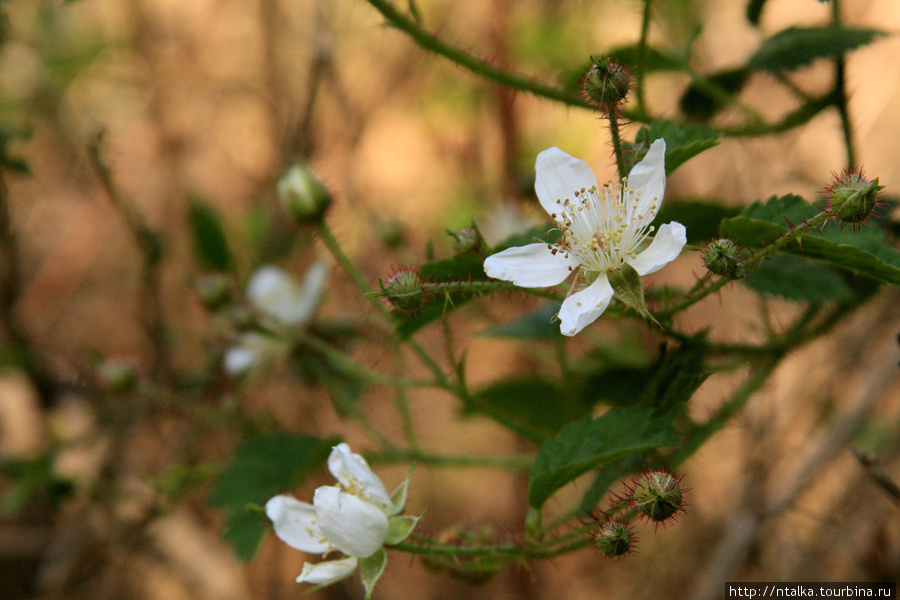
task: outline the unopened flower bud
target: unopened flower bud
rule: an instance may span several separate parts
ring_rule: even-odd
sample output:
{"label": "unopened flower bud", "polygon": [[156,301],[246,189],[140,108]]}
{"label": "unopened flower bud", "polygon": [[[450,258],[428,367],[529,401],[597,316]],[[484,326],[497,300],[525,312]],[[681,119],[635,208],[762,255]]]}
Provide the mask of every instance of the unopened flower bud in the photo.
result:
{"label": "unopened flower bud", "polygon": [[836,175],[830,185],[826,188],[825,195],[828,205],[827,210],[835,220],[854,225],[864,222],[872,213],[879,204],[879,191],[884,188],[878,184],[878,179],[871,181],[864,177],[862,171],[856,172],[843,171],[840,175]]}
{"label": "unopened flower bud", "polygon": [[296,222],[307,222],[319,220],[324,214],[331,202],[331,195],[325,187],[313,173],[313,172],[303,165],[297,164],[289,168],[282,176],[277,183],[276,189],[279,200],[287,214]]}
{"label": "unopened flower bud", "polygon": [[645,473],[635,482],[632,497],[635,506],[644,516],[657,523],[661,523],[674,517],[683,506],[683,492],[680,480],[673,475],[665,471],[650,471]]}
{"label": "unopened flower bud", "polygon": [[203,306],[210,310],[216,310],[222,307],[231,297],[231,287],[229,277],[220,273],[211,273],[197,277],[194,283],[194,288]]}
{"label": "unopened flower bud", "polygon": [[403,312],[416,312],[425,305],[425,292],[423,282],[415,269],[401,266],[382,286],[382,292],[392,306]]}
{"label": "unopened flower bud", "polygon": [[592,62],[582,81],[582,91],[585,99],[595,107],[605,112],[611,110],[626,99],[628,93],[632,87],[633,77],[630,69],[609,58],[602,57],[598,58],[592,57]]}
{"label": "unopened flower bud", "polygon": [[457,254],[467,254],[473,252],[478,252],[482,247],[482,237],[478,229],[474,224],[459,230],[455,230],[447,229],[447,233],[454,239],[454,248]]}
{"label": "unopened flower bud", "polygon": [[622,556],[632,550],[634,542],[634,537],[631,531],[627,525],[618,521],[608,521],[600,524],[597,530],[592,534],[596,548],[609,558],[614,558]]}
{"label": "unopened flower bud", "polygon": [[704,264],[711,273],[733,280],[741,279],[746,276],[746,270],[744,264],[743,252],[737,244],[728,238],[720,238],[711,241],[702,248],[701,257]]}

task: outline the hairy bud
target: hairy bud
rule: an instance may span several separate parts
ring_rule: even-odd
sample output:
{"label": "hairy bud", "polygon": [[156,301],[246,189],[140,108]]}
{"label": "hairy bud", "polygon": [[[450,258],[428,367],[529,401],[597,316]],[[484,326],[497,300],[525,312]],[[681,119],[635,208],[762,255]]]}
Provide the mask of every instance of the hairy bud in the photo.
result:
{"label": "hairy bud", "polygon": [[401,267],[381,285],[382,293],[393,307],[403,312],[415,312],[421,309],[425,303],[425,291],[423,281],[416,270],[408,267]]}
{"label": "hairy bud", "polygon": [[624,102],[633,84],[633,76],[630,69],[609,58],[603,57],[592,57],[591,64],[582,81],[582,91],[584,98],[596,108],[604,112],[608,112],[615,109],[620,103]]}
{"label": "hairy bud", "polygon": [[609,521],[600,524],[596,530],[592,533],[595,547],[603,553],[606,557],[611,558],[619,557],[631,551],[633,548],[635,540],[630,528],[624,523],[617,521]]}
{"label": "hairy bud", "polygon": [[483,240],[479,230],[473,221],[473,224],[460,230],[447,229],[447,233],[453,238],[454,244],[454,248],[457,254],[466,254],[480,251],[483,246]]}
{"label": "hairy bud", "polygon": [[632,499],[635,506],[644,516],[657,523],[662,523],[674,517],[683,506],[683,491],[680,479],[665,471],[648,471],[635,481],[632,493]]}
{"label": "hairy bud", "polygon": [[825,190],[825,196],[828,203],[828,211],[835,220],[853,225],[864,222],[873,212],[879,204],[879,191],[884,188],[878,184],[878,179],[871,181],[864,177],[862,170],[858,172],[851,172],[845,171],[839,175],[835,175],[832,182]]}
{"label": "hairy bud", "polygon": [[746,270],[744,264],[743,250],[734,242],[727,238],[720,238],[711,241],[702,248],[701,257],[705,267],[712,273],[732,280],[743,279],[746,275]]}

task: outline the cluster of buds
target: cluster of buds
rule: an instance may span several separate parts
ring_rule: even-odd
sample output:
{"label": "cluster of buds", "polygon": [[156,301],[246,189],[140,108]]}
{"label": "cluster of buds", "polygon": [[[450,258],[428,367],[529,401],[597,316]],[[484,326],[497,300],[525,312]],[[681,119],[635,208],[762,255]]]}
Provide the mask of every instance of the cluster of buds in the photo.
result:
{"label": "cluster of buds", "polygon": [[634,79],[632,71],[627,67],[607,57],[592,57],[590,65],[582,80],[581,89],[584,99],[598,110],[606,114],[617,111],[634,85]]}
{"label": "cluster of buds", "polygon": [[719,238],[711,241],[704,246],[701,251],[701,258],[705,267],[712,273],[730,280],[736,280],[744,278],[746,274],[744,262],[744,251],[734,242],[727,238]]}
{"label": "cluster of buds", "polygon": [[828,204],[826,209],[831,217],[839,222],[855,226],[865,222],[880,204],[879,192],[883,189],[877,178],[873,182],[866,178],[861,170],[857,172],[845,171],[839,175],[835,174],[831,183],[825,190],[825,197]]}
{"label": "cluster of buds", "polygon": [[[679,512],[683,512],[684,500],[684,491],[680,478],[664,470],[647,470],[626,487],[626,492],[614,499],[613,506],[615,511],[630,510],[632,516],[636,515],[652,522],[657,526],[666,524],[676,519]],[[611,519],[605,514],[594,517],[599,526],[592,534],[594,546],[609,558],[618,558],[633,551],[636,539],[627,520]]]}

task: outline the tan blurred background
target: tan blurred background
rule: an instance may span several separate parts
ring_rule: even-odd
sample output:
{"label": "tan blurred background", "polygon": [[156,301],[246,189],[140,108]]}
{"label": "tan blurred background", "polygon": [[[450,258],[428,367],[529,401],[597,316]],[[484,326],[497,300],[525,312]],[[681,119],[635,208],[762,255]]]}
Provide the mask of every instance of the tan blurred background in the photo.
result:
{"label": "tan blurred background", "polygon": [[[126,360],[147,377],[202,365],[206,345],[219,325],[195,298],[190,277],[199,273],[186,227],[188,203],[197,197],[220,210],[243,278],[258,262],[258,222],[278,213],[273,183],[284,167],[299,158],[314,167],[337,198],[328,221],[374,287],[396,264],[421,262],[429,238],[440,256],[451,252],[444,228],[466,226],[473,217],[495,235],[523,219],[540,217],[527,196],[536,153],[553,144],[588,161],[603,180],[614,173],[607,133],[594,115],[521,94],[509,94],[418,48],[360,0],[16,0],[5,3],[7,37],[0,60],[0,108],[4,125],[31,129],[30,137],[9,147],[30,166],[30,174],[7,174],[9,205],[21,271],[13,315],[58,385],[49,397],[12,371],[0,377],[0,456],[30,457],[60,442],[65,449],[57,466],[77,483],[74,497],[57,513],[42,505],[0,519],[0,597],[177,600],[285,599],[306,591],[293,582],[305,557],[268,537],[249,566],[240,564],[219,537],[222,515],[208,508],[206,484],[173,497],[162,484],[172,465],[221,464],[238,438],[240,428],[147,400],[90,396],[90,353]],[[550,561],[507,567],[486,583],[464,581],[395,552],[375,595],[381,598],[716,598],[716,579],[896,581],[900,565],[897,506],[873,484],[849,451],[826,452],[855,409],[866,423],[861,443],[881,451],[887,473],[899,478],[897,435],[898,294],[889,290],[826,339],[799,350],[735,420],[685,466],[690,507],[677,525],[655,531],[643,526],[638,554],[613,563],[588,550]],[[640,3],[608,1],[419,0],[424,23],[443,38],[477,55],[551,82],[592,55],[638,39]],[[706,197],[736,206],[790,191],[813,199],[845,161],[837,114],[829,110],[800,130],[769,138],[729,140],[678,170],[670,179],[667,197]],[[763,37],[790,25],[827,22],[829,6],[810,0],[769,0],[759,30],[745,24],[743,2],[671,0],[660,4],[650,40],[673,53],[683,51],[699,23],[692,67],[704,73],[741,64]],[[524,516],[525,477],[498,471],[419,467],[412,483],[410,512],[429,511],[421,527],[435,537],[460,528],[493,527],[498,536],[517,536]],[[848,65],[852,117],[861,165],[894,195],[900,182],[900,40],[889,36],[851,55]],[[371,443],[362,430],[339,420],[322,392],[302,388],[279,368],[239,389],[225,382],[204,407],[224,411],[237,402],[250,415],[271,415],[283,428],[318,435],[339,432],[361,450]],[[428,447],[448,453],[526,452],[534,449],[480,419],[461,420],[451,397],[422,392],[411,399]],[[147,328],[140,253],[126,219],[88,159],[90,144],[101,131],[100,157],[110,170],[114,192],[164,243],[157,296],[168,333],[163,367]],[[483,315],[472,309],[454,325],[457,345],[468,349],[473,386],[531,365],[515,344],[471,336],[484,326]],[[694,331],[712,322],[720,339],[745,340],[760,336],[756,298],[738,288],[727,290],[683,317],[682,328]],[[900,2],[856,0],[843,2],[847,23],[894,33],[900,25]],[[648,78],[648,104],[660,115],[673,116],[687,78],[669,74]],[[323,314],[369,313],[351,284],[339,272],[331,280]],[[747,374],[711,377],[691,403],[695,415],[708,415]],[[779,115],[794,104],[762,75],[742,96],[766,115]],[[388,390],[372,389],[362,408],[390,437],[401,437]],[[284,265],[299,277],[321,248],[306,232]],[[820,62],[795,74],[806,90],[827,90],[832,66]],[[483,311],[504,317],[533,308],[531,301],[507,297],[485,301]],[[701,269],[694,255],[684,255],[664,278],[689,285]],[[320,598],[362,598],[360,582],[352,580],[315,593]],[[782,498],[787,502],[757,529],[745,516]],[[382,242],[385,231],[400,226],[407,244],[391,249]],[[797,307],[773,301],[772,320],[781,325]],[[379,469],[389,488],[403,479],[405,467]],[[615,329],[600,322],[591,339],[609,341]],[[362,360],[379,366],[381,348],[362,348]],[[323,474],[297,491],[303,497],[327,480]],[[439,351],[439,336],[429,328],[420,339]],[[823,456],[804,477],[803,464],[819,450]]]}

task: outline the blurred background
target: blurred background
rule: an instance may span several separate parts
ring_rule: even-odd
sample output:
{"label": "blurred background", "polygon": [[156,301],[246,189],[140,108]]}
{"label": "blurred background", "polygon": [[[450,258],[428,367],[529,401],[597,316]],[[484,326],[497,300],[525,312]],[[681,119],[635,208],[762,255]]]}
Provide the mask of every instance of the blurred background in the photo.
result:
{"label": "blurred background", "polygon": [[[371,442],[364,430],[343,422],[322,390],[303,386],[279,364],[243,382],[211,378],[210,357],[222,352],[228,329],[199,300],[194,284],[209,268],[196,259],[189,228],[190,208],[200,202],[220,217],[234,254],[233,290],[240,294],[249,272],[272,258],[299,278],[322,249],[313,231],[293,230],[278,206],[273,187],[282,170],[299,159],[312,166],[335,196],[328,222],[374,288],[400,264],[423,262],[430,239],[437,256],[453,251],[445,229],[465,227],[475,217],[491,243],[543,218],[532,196],[535,154],[554,145],[586,160],[603,181],[615,173],[607,132],[597,115],[498,87],[422,50],[360,0],[6,0],[0,54],[0,132],[5,138],[8,223],[2,225],[4,365],[28,364],[32,376],[9,366],[0,373],[0,457],[28,467],[0,477],[0,598],[223,600],[296,598],[306,590],[294,582],[305,557],[268,535],[252,563],[242,564],[220,536],[222,514],[208,506],[209,480],[248,427],[260,422],[324,437],[338,431],[359,451]],[[841,424],[864,423],[853,444],[878,455],[886,476],[898,477],[898,293],[888,289],[836,331],[793,355],[740,415],[685,465],[688,513],[667,529],[643,526],[637,554],[611,562],[590,549],[549,561],[509,566],[484,581],[463,580],[394,552],[376,598],[713,598],[722,592],[717,582],[797,580],[896,581],[900,570],[900,534],[897,507],[850,451],[837,449]],[[556,84],[595,55],[639,39],[641,2],[607,0],[418,0],[423,24],[442,38],[489,61]],[[790,191],[813,201],[846,161],[838,115],[832,109],[798,130],[768,137],[729,139],[682,167],[668,179],[667,198],[702,198],[737,207]],[[848,65],[851,115],[860,164],[893,195],[900,184],[900,39],[900,4],[892,0],[852,0],[842,4],[846,23],[892,34],[850,55]],[[812,0],[769,0],[757,29],[746,23],[744,3],[719,0],[658,0],[651,28],[651,43],[676,55],[692,54],[691,67],[703,74],[742,64],[765,37],[786,27],[827,23],[831,7]],[[461,531],[516,538],[525,514],[526,475],[498,470],[418,467],[413,479],[408,511],[428,513],[421,526],[430,535],[451,539]],[[532,452],[534,448],[484,419],[461,419],[452,399],[431,390],[411,397],[426,447],[448,453]],[[506,295],[459,313],[452,336],[468,353],[472,384],[530,368],[530,356],[513,343],[474,337],[489,316],[520,314],[538,304]],[[755,296],[733,285],[681,317],[681,328],[692,332],[712,324],[719,339],[743,342],[761,335]],[[115,394],[96,367],[112,361],[173,389],[188,389],[191,376],[204,375],[200,396]],[[334,268],[321,313],[376,318],[347,278]],[[675,118],[687,77],[668,73],[647,76],[647,102],[655,114]],[[762,74],[750,81],[741,98],[767,116],[784,115],[797,102]],[[709,414],[746,375],[740,372],[708,379],[690,405],[697,416]],[[388,391],[373,388],[360,407],[388,437],[401,437]],[[656,281],[690,285],[703,271],[695,254],[686,253]],[[826,90],[834,67],[823,60],[791,75],[804,90]],[[312,594],[322,598],[362,598],[360,581],[350,580]],[[357,351],[367,364],[384,364],[386,350],[371,342]],[[390,489],[405,477],[406,465],[376,467]],[[772,301],[768,318],[776,324],[799,309],[788,302]],[[296,492],[303,499],[329,478],[320,472]],[[434,325],[418,335],[424,344],[441,348]],[[273,238],[289,230],[293,244],[274,252]],[[591,336],[610,339],[615,330],[600,320]],[[656,337],[635,327],[644,344],[659,344]]]}

